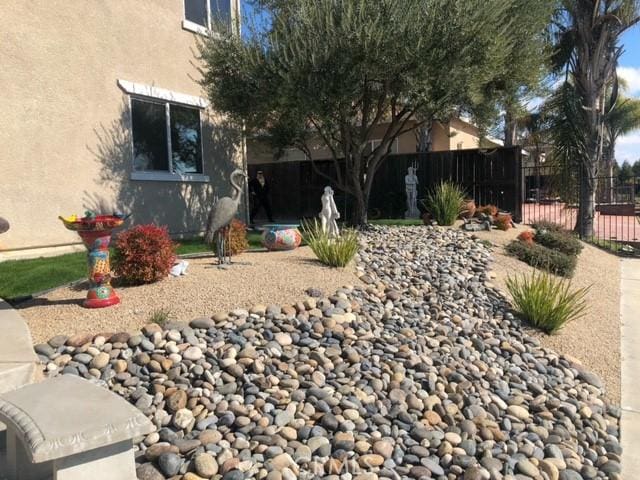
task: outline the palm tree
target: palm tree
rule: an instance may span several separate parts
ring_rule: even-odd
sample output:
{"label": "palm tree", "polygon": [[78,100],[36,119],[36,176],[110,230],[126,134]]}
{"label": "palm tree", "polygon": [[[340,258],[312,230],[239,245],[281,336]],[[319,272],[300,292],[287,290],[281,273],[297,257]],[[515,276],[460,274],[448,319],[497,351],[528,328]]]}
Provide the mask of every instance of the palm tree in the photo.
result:
{"label": "palm tree", "polygon": [[619,96],[616,105],[609,109],[605,117],[605,132],[603,162],[607,169],[607,175],[612,176],[613,163],[615,162],[615,149],[617,140],[622,136],[626,135],[635,130],[640,129],[640,99],[630,98]]}
{"label": "palm tree", "polygon": [[[596,182],[598,170],[602,163],[605,135],[606,104],[615,105],[618,91],[616,69],[623,50],[618,41],[622,34],[640,21],[640,0],[560,0],[561,8],[557,15],[557,21],[555,25],[556,49],[553,60],[557,72],[565,71],[565,82],[556,96],[555,102],[574,102],[574,105],[564,104],[559,111],[576,116],[565,116],[555,135],[554,158],[577,167],[580,188],[578,222],[576,227],[581,236],[592,236],[594,227]],[[611,99],[605,101],[607,85],[611,85]]]}
{"label": "palm tree", "polygon": [[519,118],[517,124],[517,128],[521,133],[521,145],[531,154],[535,169],[536,183],[536,200],[540,202],[540,168],[543,161],[543,154],[549,145],[549,130],[548,117],[543,107],[539,111],[530,113]]}

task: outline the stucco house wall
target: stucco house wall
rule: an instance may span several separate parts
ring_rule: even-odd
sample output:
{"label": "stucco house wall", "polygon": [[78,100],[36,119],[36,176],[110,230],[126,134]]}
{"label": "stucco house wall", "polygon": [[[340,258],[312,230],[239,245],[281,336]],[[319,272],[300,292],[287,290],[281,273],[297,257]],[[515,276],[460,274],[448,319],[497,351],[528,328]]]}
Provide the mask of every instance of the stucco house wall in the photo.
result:
{"label": "stucco house wall", "polygon": [[[448,123],[433,122],[431,133],[432,151],[446,151],[460,149],[469,149],[478,148],[480,139],[477,127],[460,119],[453,119]],[[247,143],[247,155],[248,163],[253,165],[270,163],[276,161],[301,161],[306,159],[304,154],[299,149],[287,149],[281,157],[277,157],[267,144],[255,138],[248,138]],[[398,138],[396,144],[393,148],[393,153],[407,154],[416,152],[418,142],[415,130],[403,134]],[[332,158],[330,152],[319,140],[311,143],[313,158],[316,160]],[[373,129],[371,137],[374,143],[383,136],[386,127],[382,125]]]}
{"label": "stucco house wall", "polygon": [[[0,238],[0,249],[7,250],[78,244],[77,234],[65,230],[57,216],[75,213],[81,215],[88,209],[108,213],[117,210],[133,213],[127,225],[152,222],[168,226],[173,234],[192,234],[202,231],[214,195],[229,195],[228,176],[233,169],[244,164],[241,135],[208,107],[201,111],[203,173],[188,180],[156,181],[132,179],[133,161],[129,94],[118,84],[120,80],[167,90],[177,94],[202,97],[196,58],[196,33],[183,27],[184,5],[183,0],[31,0],[4,3],[0,17],[0,88],[2,95],[0,122],[0,214],[11,222],[11,229]],[[240,0],[233,0],[232,9],[237,12]]]}

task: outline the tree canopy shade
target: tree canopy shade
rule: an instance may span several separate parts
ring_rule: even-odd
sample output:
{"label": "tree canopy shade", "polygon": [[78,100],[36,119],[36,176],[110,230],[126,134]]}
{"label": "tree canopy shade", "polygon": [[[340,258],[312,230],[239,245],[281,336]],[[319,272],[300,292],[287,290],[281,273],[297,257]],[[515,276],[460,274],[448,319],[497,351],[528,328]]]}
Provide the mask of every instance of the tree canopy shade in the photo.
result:
{"label": "tree canopy shade", "polygon": [[[396,138],[435,119],[446,120],[455,113],[463,112],[473,116],[481,124],[497,115],[497,85],[508,76],[514,29],[514,7],[519,0],[316,0],[262,0],[261,4],[271,12],[270,31],[244,38],[212,35],[202,43],[203,84],[214,107],[244,124],[248,132],[261,133],[278,149],[294,146],[304,151],[312,161],[311,143],[319,140],[330,150],[335,166],[335,174],[328,180],[354,197],[356,208],[355,224],[366,224],[368,199],[375,173],[388,155]],[[374,149],[367,149],[376,126],[383,126],[381,141]]]}
{"label": "tree canopy shade", "polygon": [[592,236],[594,227],[596,180],[602,161],[605,142],[605,123],[608,110],[614,109],[618,102],[618,89],[616,71],[618,60],[623,50],[619,40],[622,34],[640,21],[640,2],[636,0],[561,0],[556,27],[556,48],[554,54],[554,63],[557,71],[566,72],[565,83],[560,88],[552,101],[558,114],[554,136],[554,156],[559,163],[579,173],[580,195],[577,229],[582,236]]}

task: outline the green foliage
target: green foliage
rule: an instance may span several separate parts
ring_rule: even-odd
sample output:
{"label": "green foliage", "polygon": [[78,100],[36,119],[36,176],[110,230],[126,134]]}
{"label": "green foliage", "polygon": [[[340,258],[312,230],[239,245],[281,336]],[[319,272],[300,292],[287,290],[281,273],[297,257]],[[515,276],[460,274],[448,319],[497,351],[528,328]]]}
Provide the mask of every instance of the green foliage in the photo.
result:
{"label": "green foliage", "polygon": [[560,224],[554,222],[543,220],[541,220],[536,222],[531,225],[536,231],[547,230],[545,231],[560,232],[567,232],[567,230]]}
{"label": "green foliage", "polygon": [[348,229],[343,230],[338,238],[330,239],[323,230],[316,219],[312,222],[308,221],[303,224],[303,237],[318,259],[324,264],[333,267],[345,267],[353,258],[357,252],[359,247],[357,231]]}
{"label": "green foliage", "polygon": [[524,242],[516,240],[506,245],[506,252],[524,262],[536,268],[542,269],[561,276],[569,277],[573,274],[577,262],[575,256],[570,256],[563,253],[538,244],[529,245]]}
{"label": "green foliage", "polygon": [[454,225],[453,224],[465,207],[465,191],[458,185],[451,182],[442,182],[436,186],[429,192],[424,203],[426,208],[439,225],[446,226]]}
{"label": "green foliage", "polygon": [[563,253],[572,256],[578,256],[583,248],[582,243],[573,235],[567,232],[540,229],[536,231],[535,242],[546,247]]}
{"label": "green foliage", "polygon": [[589,291],[589,287],[571,291],[570,282],[562,279],[556,279],[546,272],[533,272],[529,276],[525,275],[519,278],[513,277],[508,277],[506,283],[512,298],[515,309],[529,323],[547,333],[554,333],[561,329],[566,323],[582,316],[586,309],[585,297]]}
{"label": "green foliage", "polygon": [[170,309],[161,308],[159,309],[155,309],[150,316],[147,323],[153,323],[157,324],[162,327],[166,325],[170,319],[172,313]]}
{"label": "green foliage", "polygon": [[[428,124],[434,119],[445,120],[462,112],[472,115],[480,125],[494,121],[499,111],[497,99],[514,66],[528,46],[521,35],[524,30],[539,28],[540,22],[518,24],[515,18],[532,8],[523,0],[261,0],[270,18],[270,30],[249,36],[211,35],[202,41],[200,50],[203,63],[203,86],[213,106],[239,124],[244,123],[250,133],[261,133],[277,153],[293,145],[308,154],[317,141],[330,152],[336,167],[331,179],[336,186],[356,198],[357,224],[366,221],[366,205],[376,171],[389,154],[397,136]],[[383,139],[375,149],[366,149],[374,136]],[[344,168],[339,167],[339,160],[344,160]]]}

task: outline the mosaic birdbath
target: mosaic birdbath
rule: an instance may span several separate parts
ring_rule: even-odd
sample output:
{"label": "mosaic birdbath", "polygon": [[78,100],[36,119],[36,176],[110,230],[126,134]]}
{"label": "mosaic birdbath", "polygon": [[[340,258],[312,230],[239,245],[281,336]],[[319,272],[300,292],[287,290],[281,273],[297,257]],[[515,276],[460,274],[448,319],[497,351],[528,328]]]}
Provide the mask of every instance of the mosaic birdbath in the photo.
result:
{"label": "mosaic birdbath", "polygon": [[65,218],[59,217],[67,229],[76,231],[82,240],[88,251],[89,291],[82,305],[87,308],[102,308],[117,304],[121,301],[111,285],[111,273],[109,257],[109,247],[112,230],[122,225],[126,217],[121,215],[93,215],[87,211],[87,216],[80,218],[73,216]]}
{"label": "mosaic birdbath", "polygon": [[301,243],[302,237],[298,229],[298,224],[266,224],[261,227],[264,229],[262,236],[262,240],[263,246],[269,250],[273,251],[292,250],[298,247]]}

